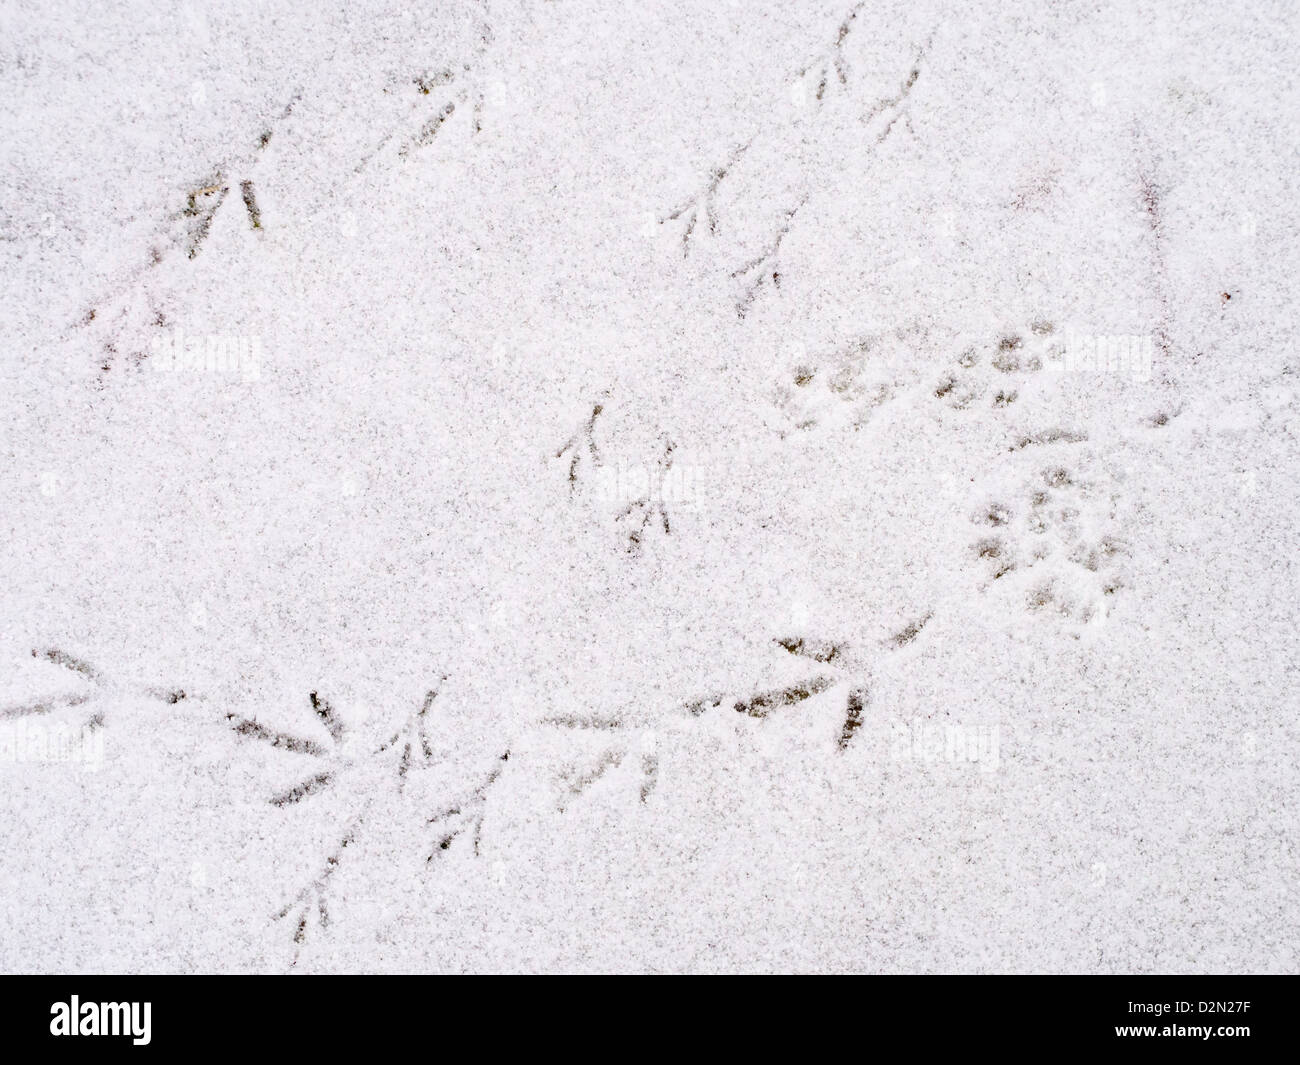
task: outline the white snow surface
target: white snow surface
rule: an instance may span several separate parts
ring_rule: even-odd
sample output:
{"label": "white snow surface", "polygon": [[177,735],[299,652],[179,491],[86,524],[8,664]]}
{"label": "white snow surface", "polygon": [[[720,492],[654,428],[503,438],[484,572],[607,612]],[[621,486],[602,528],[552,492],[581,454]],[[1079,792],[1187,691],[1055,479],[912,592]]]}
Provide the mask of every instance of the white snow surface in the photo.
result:
{"label": "white snow surface", "polygon": [[[155,4],[132,0],[0,7],[0,331],[3,587],[0,603],[0,970],[8,972],[936,972],[1295,972],[1299,966],[1297,606],[1297,7],[1287,0],[1240,6],[1157,0],[966,5],[944,0],[731,0]],[[1105,364],[1065,362],[1101,336]]]}

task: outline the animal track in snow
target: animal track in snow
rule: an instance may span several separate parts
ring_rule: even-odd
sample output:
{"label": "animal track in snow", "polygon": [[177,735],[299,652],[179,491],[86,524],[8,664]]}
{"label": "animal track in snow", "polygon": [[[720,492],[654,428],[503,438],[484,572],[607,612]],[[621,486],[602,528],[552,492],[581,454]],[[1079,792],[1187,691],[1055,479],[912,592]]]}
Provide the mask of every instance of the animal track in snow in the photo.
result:
{"label": "animal track in snow", "polygon": [[[999,337],[992,351],[986,350],[988,345],[972,343],[965,346],[954,366],[942,375],[934,390],[934,396],[952,410],[978,410],[982,408],[1002,410],[1010,407],[1019,400],[1018,382],[1025,375],[1039,373],[1043,367],[1043,360],[1037,352],[1027,349],[1025,337],[1012,331]],[[1047,336],[1053,328],[1049,323],[1041,323],[1035,327],[1039,336]]]}
{"label": "animal track in snow", "polygon": [[[826,675],[816,675],[803,682],[777,689],[762,691],[746,698],[735,699],[719,694],[691,701],[685,705],[685,711],[696,718],[730,703],[732,711],[752,718],[765,719],[775,712],[794,707],[843,683],[844,679]],[[838,749],[842,751],[848,747],[855,733],[861,725],[864,706],[869,697],[868,688],[864,685],[850,688],[846,696],[845,717],[837,742]]]}
{"label": "animal track in snow", "polygon": [[[651,533],[661,529],[663,536],[671,536],[672,526],[667,503],[666,486],[673,467],[676,446],[666,434],[660,437],[660,453],[641,485],[644,489],[634,498],[628,498],[633,493],[622,494],[623,483],[616,478],[612,485],[615,497],[620,497],[621,505],[613,519],[619,529],[625,553],[635,557],[641,554]],[[603,402],[596,402],[587,421],[554,454],[555,459],[569,458],[567,478],[571,495],[577,492],[581,473],[585,476],[605,465],[594,435],[596,424],[604,410]],[[612,486],[606,484],[605,492]]]}
{"label": "animal track in snow", "polygon": [[253,180],[243,180],[241,184],[241,194],[249,219],[251,228],[255,230],[261,230],[261,211],[258,205]]}
{"label": "animal track in snow", "polygon": [[841,86],[848,85],[848,66],[843,54],[844,45],[854,28],[857,16],[865,4],[860,2],[853,7],[841,21],[832,44],[820,55],[797,72],[794,79],[796,84],[805,87],[811,83],[815,100],[820,104],[824,99],[832,74]]}
{"label": "animal track in snow", "polygon": [[867,690],[862,688],[855,688],[849,692],[846,708],[846,714],[838,742],[838,748],[842,751],[847,749],[857,730],[861,727],[864,707],[867,696]]}
{"label": "animal track in snow", "polygon": [[185,230],[184,246],[188,259],[196,258],[210,231],[213,219],[225,200],[230,190],[222,175],[218,173],[211,182],[189,193],[185,208],[180,216]]}
{"label": "animal track in snow", "polygon": [[577,489],[579,464],[585,461],[590,466],[600,466],[602,461],[599,449],[594,440],[594,431],[597,420],[603,412],[603,404],[599,401],[593,405],[591,414],[582,427],[562,446],[555,452],[555,458],[562,458],[567,454],[571,454],[568,472],[568,481],[571,493]]}
{"label": "animal track in snow", "polygon": [[782,245],[791,228],[795,217],[806,201],[802,200],[785,212],[782,222],[766,247],[756,256],[732,272],[730,276],[743,282],[743,287],[736,304],[737,316],[742,319],[748,314],[751,306],[765,286],[770,283],[773,288],[779,289],[781,284],[779,253]]}
{"label": "animal track in snow", "polygon": [[1124,585],[1123,561],[1128,550],[1116,522],[1116,499],[1103,467],[1076,445],[1068,442],[1063,446],[1007,458],[1018,464],[1011,477],[1017,491],[988,498],[980,503],[970,519],[979,529],[969,548],[985,594],[1001,594],[1031,613],[1059,617],[1075,625],[1104,622],[1112,598]]}
{"label": "animal track in snow", "polygon": [[672,468],[675,445],[665,437],[662,445],[664,450],[657,462],[648,494],[629,503],[620,511],[617,521],[628,529],[626,547],[627,553],[638,556],[643,549],[645,536],[651,529],[660,528],[665,536],[671,535],[671,526],[664,494],[664,484]]}
{"label": "animal track in snow", "polygon": [[864,120],[869,124],[875,123],[877,128],[875,142],[878,146],[886,140],[899,120],[902,119],[910,130],[911,122],[906,106],[921,73],[921,63],[929,44],[928,40],[903,80],[897,93],[880,99],[864,114]]}
{"label": "animal track in snow", "polygon": [[[1101,622],[1125,581],[1122,563],[1128,552],[1116,516],[1118,502],[1109,472],[1088,446],[1088,432],[1069,425],[1023,428],[1034,410],[1023,407],[1025,397],[1058,343],[1052,323],[1039,317],[1027,329],[998,331],[982,338],[939,336],[919,327],[867,335],[822,357],[802,357],[786,371],[774,394],[775,427],[780,436],[817,429],[824,431],[864,428],[881,409],[901,401],[909,412],[930,408],[955,427],[967,418],[990,425],[1004,441],[991,466],[982,471],[987,487],[972,520],[981,528],[968,547],[985,593],[1011,596],[1018,606],[1042,617],[1061,617],[1073,626]],[[916,370],[921,355],[936,348],[953,352],[947,366],[937,371]]]}
{"label": "animal track in snow", "polygon": [[[629,760],[636,760],[641,803],[646,802],[654,791],[659,778],[660,758],[653,745],[655,733],[649,720],[631,715],[610,716],[574,714],[545,719],[541,725],[568,730],[574,736],[584,735],[600,740],[585,756],[571,760],[558,772],[557,779],[564,789],[556,806],[561,812],[605,776]],[[817,674],[801,682],[737,697],[720,694],[690,700],[675,707],[675,712],[690,718],[696,718],[725,706],[747,718],[759,720],[794,707],[837,686],[842,681],[828,674]],[[860,723],[862,700],[860,695],[856,702],[850,697],[839,745],[843,749]]]}
{"label": "animal track in snow", "polygon": [[483,824],[489,790],[502,773],[509,758],[509,751],[505,751],[482,782],[461,798],[440,810],[428,819],[428,824],[436,826],[440,836],[425,862],[431,862],[442,852],[447,850],[460,835],[469,834],[475,856],[479,856]]}
{"label": "animal track in snow", "polygon": [[734,150],[725,162],[712,169],[706,182],[702,188],[659,220],[660,225],[681,219],[684,223],[681,240],[684,257],[689,255],[697,225],[702,213],[710,235],[718,235],[719,224],[715,206],[716,194],[721,183],[729,174],[749,146],[749,141]]}
{"label": "animal track in snow", "polygon": [[841,659],[845,652],[845,648],[837,642],[826,640],[815,640],[803,637],[778,638],[775,642],[790,654],[802,657],[806,657],[823,664],[832,664]]}
{"label": "animal track in snow", "polygon": [[693,716],[698,716],[729,703],[735,712],[759,719],[767,718],[773,711],[792,707],[833,687],[836,682],[835,678],[827,675],[816,675],[803,682],[781,688],[758,692],[751,696],[733,700],[725,695],[719,694],[692,701],[685,706],[686,711]]}
{"label": "animal track in snow", "polygon": [[[1043,352],[1052,348],[1054,327],[1041,318],[1025,331],[1011,330],[983,336],[939,332],[917,325],[869,333],[817,356],[802,356],[781,371],[770,398],[776,431],[781,437],[819,427],[862,429],[879,410],[899,400],[999,420],[1018,412],[1024,386],[1044,369]],[[1011,448],[1066,438],[1071,431],[1053,429],[1038,437],[1022,435],[1007,444]],[[952,352],[939,371],[925,371],[927,353],[937,350]]]}
{"label": "animal track in snow", "polygon": [[630,735],[637,730],[622,716],[565,715],[542,720],[542,726],[566,729],[576,736],[586,734],[604,737],[592,752],[570,759],[559,770],[556,777],[563,790],[556,809],[561,812],[608,773],[622,766],[625,760],[638,759],[640,802],[647,802],[657,783],[659,767],[659,755],[643,741],[638,751]]}
{"label": "animal track in snow", "polygon": [[[215,220],[237,180],[251,230],[262,231],[263,219],[252,177],[229,179],[229,172],[250,173],[254,170],[259,156],[273,136],[274,126],[262,132],[255,146],[239,155],[230,165],[220,164],[183,190],[184,206],[167,215],[150,243],[147,258],[120,278],[113,291],[100,298],[75,324],[76,328],[90,331],[95,338],[101,378],[112,370],[120,356],[127,355],[136,366],[148,357],[149,340],[168,321],[151,296],[141,291],[155,271],[173,258],[173,252],[183,251],[185,260],[197,260],[208,238]],[[289,102],[276,120],[281,123],[290,116],[302,95],[299,91]]]}
{"label": "animal track in snow", "polygon": [[933,612],[929,612],[916,620],[909,623],[890,637],[888,641],[889,645],[896,649],[901,649],[914,641],[933,617]]}
{"label": "animal track in snow", "polygon": [[[189,261],[199,258],[217,217],[237,186],[248,218],[248,228],[260,234],[268,224],[255,191],[254,177],[280,124],[287,120],[305,95],[300,88],[273,122],[261,132],[253,146],[227,156],[200,179],[180,191],[184,198],[181,209],[170,206],[141,263],[120,276],[112,291],[99,297],[73,325],[92,332],[101,381],[125,356],[136,366],[148,358],[150,340],[166,322],[162,310],[143,289],[151,274],[180,250]],[[482,23],[477,30],[472,63],[461,64],[462,78],[454,94],[430,115],[422,98],[451,85],[455,77],[450,68],[410,79],[418,94],[406,119],[416,116],[421,124],[407,136],[395,154],[404,161],[435,140],[459,107],[472,112],[472,132],[481,130],[485,96],[481,87],[469,78],[494,39],[489,25]],[[299,247],[311,240],[314,224],[356,191],[353,182],[390,144],[402,136],[402,125],[383,134],[350,170],[331,184],[325,196],[303,213],[311,222],[296,233],[280,230],[279,239],[293,238]]]}
{"label": "animal track in snow", "polygon": [[[184,690],[120,684],[112,680],[89,662],[56,648],[49,648],[42,650],[32,649],[31,654],[33,658],[43,659],[77,674],[96,689],[90,692],[63,693],[39,698],[0,709],[0,721],[9,721],[87,706],[97,699],[117,691],[121,691],[172,704],[188,698]],[[95,711],[84,721],[87,728],[98,728],[105,725],[104,711]]]}
{"label": "animal track in snow", "polygon": [[[613,747],[605,750],[591,763],[584,765],[572,762],[563,767],[558,774],[565,787],[565,795],[557,806],[559,812],[563,813],[569,802],[580,796],[589,788],[600,780],[611,770],[618,768],[623,762],[625,753],[621,748]],[[642,790],[642,802],[648,796],[650,789],[647,785],[648,781],[643,781]]]}
{"label": "animal track in snow", "polygon": [[905,326],[893,330],[869,332],[819,355],[802,355],[780,371],[769,398],[775,432],[782,437],[820,427],[860,429],[868,423],[879,409],[919,389],[918,353],[940,342],[922,326]]}
{"label": "animal track in snow", "polygon": [[[702,187],[658,219],[659,225],[682,221],[681,245],[683,257],[689,256],[703,220],[711,237],[720,231],[716,202],[718,188],[758,137],[799,135],[797,116],[792,129],[788,114],[784,125],[752,136],[721,162],[711,168]],[[834,79],[842,88],[849,85],[849,66],[843,50],[866,3],[858,2],[841,19],[832,41],[821,53],[798,69],[790,79],[797,109],[802,110],[810,91],[819,111]],[[789,210],[763,248],[729,273],[731,280],[743,282],[734,304],[738,318],[744,319],[765,288],[780,289],[782,277],[778,254],[796,214],[808,198],[806,188],[796,205]],[[877,146],[883,143],[901,118],[910,127],[907,105],[912,91],[920,76],[921,66],[933,34],[906,68],[897,92],[879,99],[862,113],[862,120]]]}
{"label": "animal track in snow", "polygon": [[434,140],[444,124],[449,120],[456,110],[455,103],[448,100],[431,118],[427,119],[417,134],[399,149],[399,157],[405,159],[414,151],[426,146]]}
{"label": "animal track in snow", "polygon": [[[821,666],[799,681],[743,693],[718,692],[677,703],[669,713],[690,721],[715,713],[734,714],[760,728],[766,720],[797,710],[801,705],[841,689],[844,693],[844,716],[835,737],[835,750],[845,753],[864,724],[871,699],[868,670],[859,654],[845,642],[799,634],[776,638],[771,642],[792,656]],[[539,722],[543,727],[563,729],[575,737],[587,736],[587,756],[570,760],[556,776],[563,789],[557,807],[562,811],[604,777],[631,760],[637,760],[642,803],[654,792],[659,777],[660,757],[654,746],[655,728],[662,725],[662,717],[626,712],[613,714],[574,713],[551,717]],[[916,640],[933,614],[926,613],[880,644],[885,653],[898,650]]]}
{"label": "animal track in snow", "polygon": [[238,736],[267,744],[272,747],[318,759],[318,766],[298,783],[270,797],[269,802],[278,807],[293,805],[332,786],[338,777],[354,769],[352,761],[344,755],[343,746],[345,735],[344,723],[330,703],[311,691],[309,701],[318,720],[327,730],[331,741],[327,745],[310,739],[268,729],[256,721],[233,714],[227,714],[227,723]]}
{"label": "animal track in snow", "polygon": [[[375,764],[399,796],[405,792],[413,768],[432,766],[435,755],[428,736],[430,712],[438,693],[432,688],[391,738],[360,758],[347,753],[348,725],[329,702],[313,691],[308,698],[318,726],[330,737],[328,742],[269,728],[253,720],[230,714],[226,721],[237,735],[290,753],[315,759],[315,764],[296,784],[273,793],[267,801],[280,809],[296,805],[330,789],[345,789],[353,795],[348,814],[338,834],[338,843],[326,857],[317,874],[272,917],[278,921],[294,915],[295,965],[312,923],[325,930],[329,925],[329,885],[346,851],[366,826],[381,796],[374,790]],[[477,856],[489,789],[499,776],[510,754],[505,752],[483,782],[461,798],[440,809],[426,820],[439,834],[428,857],[429,863],[464,833],[472,835],[474,852]]]}

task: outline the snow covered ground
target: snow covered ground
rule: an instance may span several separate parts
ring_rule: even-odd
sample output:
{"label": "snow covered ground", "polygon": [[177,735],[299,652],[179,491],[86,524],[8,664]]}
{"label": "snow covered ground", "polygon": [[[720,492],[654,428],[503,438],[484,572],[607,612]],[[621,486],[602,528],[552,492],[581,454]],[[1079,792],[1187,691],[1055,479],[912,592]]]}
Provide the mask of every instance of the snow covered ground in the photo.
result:
{"label": "snow covered ground", "polygon": [[0,331],[3,581],[0,603],[0,971],[1288,971],[1299,969],[1297,578],[1297,16],[1294,4],[928,2],[503,0],[438,4],[253,2],[165,5],[129,3],[6,4],[0,11]]}

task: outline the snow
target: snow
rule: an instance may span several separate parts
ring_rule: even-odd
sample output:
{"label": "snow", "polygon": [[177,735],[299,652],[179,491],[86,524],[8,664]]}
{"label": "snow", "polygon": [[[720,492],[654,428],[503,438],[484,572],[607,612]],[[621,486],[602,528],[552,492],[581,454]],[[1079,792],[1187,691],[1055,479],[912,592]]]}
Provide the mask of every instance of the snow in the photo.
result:
{"label": "snow", "polygon": [[970,8],[926,3],[485,1],[445,5],[222,3],[159,8],[133,1],[5,8],[0,43],[4,591],[0,606],[0,968],[6,971],[847,971],[1294,972],[1297,967],[1296,483],[1299,376],[1291,286],[1297,255],[1293,5],[1212,8],[1173,2]]}

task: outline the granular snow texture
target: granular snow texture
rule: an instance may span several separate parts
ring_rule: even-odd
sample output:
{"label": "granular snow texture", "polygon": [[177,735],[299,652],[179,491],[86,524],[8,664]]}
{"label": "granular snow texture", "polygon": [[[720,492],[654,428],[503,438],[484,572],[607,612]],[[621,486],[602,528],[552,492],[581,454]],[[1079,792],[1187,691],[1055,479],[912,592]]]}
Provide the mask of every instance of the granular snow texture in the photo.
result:
{"label": "granular snow texture", "polygon": [[174,6],[130,3],[7,4],[0,13],[1,504],[4,520],[0,645],[0,971],[1296,972],[1299,940],[1297,650],[1300,376],[1297,348],[1297,8],[1287,0],[1240,6],[1158,0],[1046,3],[503,0],[439,4],[246,1]]}

